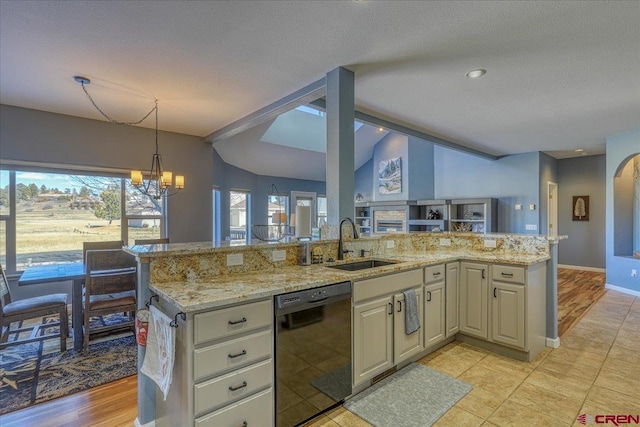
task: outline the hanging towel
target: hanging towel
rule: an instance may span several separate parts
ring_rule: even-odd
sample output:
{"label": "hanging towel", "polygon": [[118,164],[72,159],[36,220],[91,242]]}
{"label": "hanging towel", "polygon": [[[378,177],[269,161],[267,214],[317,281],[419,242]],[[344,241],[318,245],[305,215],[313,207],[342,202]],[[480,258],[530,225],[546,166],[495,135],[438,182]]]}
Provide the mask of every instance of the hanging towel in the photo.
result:
{"label": "hanging towel", "polygon": [[172,374],[174,361],[175,341],[175,328],[170,325],[171,319],[152,304],[150,307],[150,318],[148,330],[146,351],[142,366],[140,371],[154,381],[162,392],[165,401],[172,379]]}
{"label": "hanging towel", "polygon": [[406,335],[410,335],[420,329],[420,322],[418,310],[418,306],[417,297],[416,293],[414,289],[408,290],[403,292],[405,300],[405,331]]}

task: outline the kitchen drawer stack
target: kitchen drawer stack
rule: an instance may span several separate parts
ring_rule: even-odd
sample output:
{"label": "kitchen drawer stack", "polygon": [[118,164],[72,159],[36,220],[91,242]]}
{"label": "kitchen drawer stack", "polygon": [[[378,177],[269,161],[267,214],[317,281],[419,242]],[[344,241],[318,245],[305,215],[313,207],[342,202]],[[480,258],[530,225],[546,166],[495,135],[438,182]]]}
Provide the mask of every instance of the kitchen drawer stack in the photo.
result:
{"label": "kitchen drawer stack", "polygon": [[[274,419],[273,358],[273,309],[271,300],[266,300],[194,314],[192,322],[188,322],[184,338],[193,337],[192,342],[183,347],[176,342],[176,352],[181,348],[189,349],[178,364],[178,354],[176,354],[176,366],[172,388],[176,397],[183,400],[182,405],[160,405],[163,396],[157,396],[157,406],[163,406],[166,411],[161,418],[163,422],[156,421],[156,426],[169,425],[192,425],[200,427],[210,427],[263,426],[272,424]],[[175,375],[185,375],[183,379]],[[178,397],[181,388],[184,392]]]}

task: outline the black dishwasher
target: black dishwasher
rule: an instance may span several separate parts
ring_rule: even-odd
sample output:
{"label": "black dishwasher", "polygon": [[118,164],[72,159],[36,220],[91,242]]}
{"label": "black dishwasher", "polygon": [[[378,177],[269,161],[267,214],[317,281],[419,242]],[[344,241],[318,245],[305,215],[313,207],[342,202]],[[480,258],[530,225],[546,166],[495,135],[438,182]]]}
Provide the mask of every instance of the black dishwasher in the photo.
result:
{"label": "black dishwasher", "polygon": [[319,414],[342,403],[352,393],[351,382],[351,282],[342,282],[337,284],[279,295],[275,295],[276,365],[275,375],[276,381],[276,426],[281,427],[291,427],[301,424]]}

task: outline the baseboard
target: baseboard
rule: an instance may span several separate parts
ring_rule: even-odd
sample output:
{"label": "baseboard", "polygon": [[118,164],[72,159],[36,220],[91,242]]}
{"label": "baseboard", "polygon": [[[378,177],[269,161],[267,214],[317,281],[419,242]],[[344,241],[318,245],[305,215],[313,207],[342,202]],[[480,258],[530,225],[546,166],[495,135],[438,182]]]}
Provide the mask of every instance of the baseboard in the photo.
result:
{"label": "baseboard", "polygon": [[561,347],[560,346],[560,338],[558,337],[554,339],[546,337],[546,347],[555,348]]}
{"label": "baseboard", "polygon": [[155,422],[154,420],[147,423],[143,425],[142,423],[141,425],[137,417],[136,418],[133,425],[136,427],[155,427]]}
{"label": "baseboard", "polygon": [[613,290],[616,291],[630,295],[638,297],[640,297],[640,291],[636,291],[626,288],[614,285],[609,284],[605,284],[605,289]]}
{"label": "baseboard", "polygon": [[568,269],[573,270],[577,270],[588,271],[593,272],[606,273],[606,269],[604,268],[589,267],[583,266],[566,265],[562,264],[558,264],[558,268]]}

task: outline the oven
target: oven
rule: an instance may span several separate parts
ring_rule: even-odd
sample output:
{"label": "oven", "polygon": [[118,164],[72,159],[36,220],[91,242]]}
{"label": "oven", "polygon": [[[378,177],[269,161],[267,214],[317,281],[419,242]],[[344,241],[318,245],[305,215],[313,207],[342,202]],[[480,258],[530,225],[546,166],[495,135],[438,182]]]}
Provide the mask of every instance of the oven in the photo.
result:
{"label": "oven", "polygon": [[351,282],[342,282],[337,284],[279,295],[275,296],[275,325],[276,337],[275,342],[276,366],[275,370],[276,398],[276,426],[281,427],[290,427],[300,425],[319,414],[342,404],[345,398],[352,394],[351,355]]}

